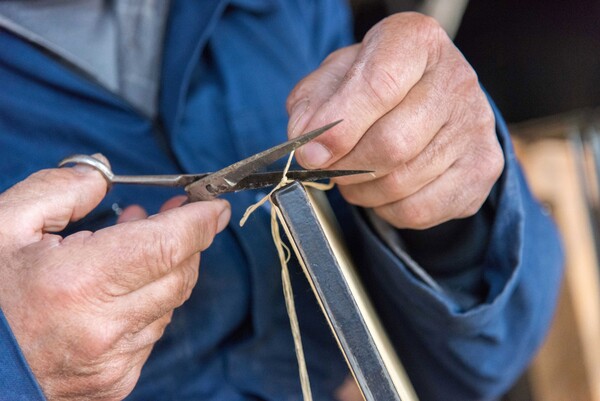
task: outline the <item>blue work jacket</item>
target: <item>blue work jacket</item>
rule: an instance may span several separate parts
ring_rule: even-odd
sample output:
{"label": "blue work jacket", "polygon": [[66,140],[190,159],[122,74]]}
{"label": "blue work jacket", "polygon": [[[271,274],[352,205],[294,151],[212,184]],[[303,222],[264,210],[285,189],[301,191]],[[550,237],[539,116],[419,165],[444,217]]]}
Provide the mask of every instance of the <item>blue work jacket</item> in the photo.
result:
{"label": "blue work jacket", "polygon": [[[116,172],[124,174],[154,174],[213,171],[284,140],[287,122],[285,99],[298,80],[316,68],[329,52],[350,42],[349,13],[342,1],[222,0],[175,0],[170,14],[163,58],[158,117],[151,119],[64,61],[6,30],[0,30],[0,184],[2,191],[40,169],[56,166],[59,160],[69,154],[99,152],[107,156]],[[492,212],[484,257],[480,267],[487,290],[482,302],[465,309],[456,300],[421,280],[383,243],[365,220],[336,194],[330,195],[358,264],[410,379],[422,400],[464,400],[487,399],[499,396],[524,369],[541,341],[551,318],[561,274],[562,256],[554,227],[530,194],[516,162],[505,125],[496,112],[498,134],[506,156],[506,168],[487,204]],[[190,299],[177,310],[162,339],[156,344],[130,400],[278,400],[301,400],[296,359],[280,281],[280,266],[272,243],[267,209],[258,210],[243,229],[237,224],[247,206],[263,194],[251,191],[227,196],[232,205],[232,223],[203,254],[198,283]],[[322,314],[298,266],[291,266],[297,306],[314,399],[328,401],[349,372]],[[4,317],[0,313],[0,400],[44,398]],[[114,209],[137,203],[152,212],[177,191],[169,189],[116,186],[86,219],[69,227],[68,232],[102,227],[115,223]],[[432,243],[431,254],[445,255]]]}

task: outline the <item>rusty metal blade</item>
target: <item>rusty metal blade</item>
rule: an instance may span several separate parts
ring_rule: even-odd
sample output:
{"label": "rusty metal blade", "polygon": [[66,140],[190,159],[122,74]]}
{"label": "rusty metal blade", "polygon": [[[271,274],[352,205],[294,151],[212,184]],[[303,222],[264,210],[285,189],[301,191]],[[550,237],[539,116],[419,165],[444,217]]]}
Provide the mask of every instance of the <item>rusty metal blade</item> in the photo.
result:
{"label": "rusty metal blade", "polygon": [[211,199],[222,193],[231,192],[231,188],[235,187],[241,180],[256,171],[269,165],[278,160],[287,154],[322,134],[343,120],[338,120],[315,130],[256,154],[233,164],[189,185],[185,188],[189,195],[190,201],[205,200]]}

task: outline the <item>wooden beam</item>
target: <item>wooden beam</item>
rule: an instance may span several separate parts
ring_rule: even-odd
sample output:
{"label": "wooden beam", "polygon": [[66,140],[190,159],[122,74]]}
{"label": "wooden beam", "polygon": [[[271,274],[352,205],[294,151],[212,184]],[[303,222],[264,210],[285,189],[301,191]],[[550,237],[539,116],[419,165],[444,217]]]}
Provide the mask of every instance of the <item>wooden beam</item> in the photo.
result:
{"label": "wooden beam", "polygon": [[565,277],[557,311],[552,327],[543,346],[529,371],[530,382],[535,400],[544,401],[600,401],[600,290],[597,260],[589,217],[587,212],[583,188],[578,177],[575,155],[569,139],[546,139],[542,138],[531,141],[516,142],[518,155],[534,193],[550,210],[562,234],[566,256]]}

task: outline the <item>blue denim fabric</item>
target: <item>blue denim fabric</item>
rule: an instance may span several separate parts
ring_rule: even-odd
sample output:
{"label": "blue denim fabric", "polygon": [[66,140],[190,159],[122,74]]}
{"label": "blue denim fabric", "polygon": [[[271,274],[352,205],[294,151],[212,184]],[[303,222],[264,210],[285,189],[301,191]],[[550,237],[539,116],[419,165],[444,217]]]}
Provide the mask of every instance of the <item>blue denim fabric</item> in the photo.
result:
{"label": "blue denim fabric", "polygon": [[[151,122],[123,100],[86,79],[22,39],[0,30],[0,191],[40,169],[54,166],[64,156],[73,153],[104,153],[119,173],[156,173],[213,171],[285,139],[287,116],[284,105],[287,95],[297,81],[316,67],[331,50],[350,42],[348,13],[341,1],[301,1],[253,0],[219,1],[175,0],[171,11],[162,72],[159,119]],[[498,134],[503,143],[507,164],[496,195],[491,238],[482,267],[490,291],[486,301],[468,310],[460,310],[452,299],[436,292],[415,277],[336,193],[331,197],[367,283],[375,296],[375,301],[421,400],[461,400],[493,398],[502,392],[522,370],[538,346],[550,320],[560,278],[562,259],[555,229],[528,192],[511,149],[506,128],[498,116]],[[267,210],[259,210],[242,229],[236,224],[246,207],[257,200],[258,192],[231,194],[232,223],[202,255],[199,282],[188,302],[176,310],[172,322],[153,350],[130,400],[301,400],[295,355],[281,288],[279,263],[272,245]],[[349,371],[298,265],[291,266],[304,345],[315,400],[328,400]],[[42,398],[4,319],[0,321],[0,400],[19,392],[26,399]],[[176,190],[116,186],[90,216],[67,230],[94,229],[115,223],[112,205],[143,204],[152,214]]]}

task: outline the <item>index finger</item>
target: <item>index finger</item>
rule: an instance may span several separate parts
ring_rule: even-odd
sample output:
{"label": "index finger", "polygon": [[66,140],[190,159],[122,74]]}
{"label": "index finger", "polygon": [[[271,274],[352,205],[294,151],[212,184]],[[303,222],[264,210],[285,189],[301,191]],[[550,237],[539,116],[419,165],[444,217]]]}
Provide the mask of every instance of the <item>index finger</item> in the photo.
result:
{"label": "index finger", "polygon": [[154,215],[146,219],[119,224],[96,232],[85,243],[83,252],[87,252],[87,257],[94,262],[94,269],[102,271],[109,281],[117,284],[123,293],[139,288],[168,274],[193,255],[208,248],[212,242],[216,234],[224,229],[230,218],[230,204],[222,199],[192,203]]}
{"label": "index finger", "polygon": [[[364,133],[379,119],[400,103],[423,76],[431,64],[435,63],[440,34],[444,34],[442,29],[431,18],[410,13],[389,18],[381,22],[368,33],[356,58],[343,76],[338,78],[341,82],[334,93],[320,105],[311,107],[312,116],[302,118],[309,123],[302,129],[296,129],[295,132],[304,132],[334,119],[344,119],[344,123],[299,149],[297,156],[299,162],[307,168],[322,168],[330,166],[350,152],[359,141]],[[310,76],[300,84],[310,86]]]}

